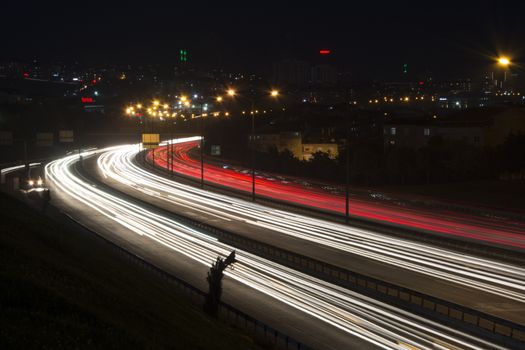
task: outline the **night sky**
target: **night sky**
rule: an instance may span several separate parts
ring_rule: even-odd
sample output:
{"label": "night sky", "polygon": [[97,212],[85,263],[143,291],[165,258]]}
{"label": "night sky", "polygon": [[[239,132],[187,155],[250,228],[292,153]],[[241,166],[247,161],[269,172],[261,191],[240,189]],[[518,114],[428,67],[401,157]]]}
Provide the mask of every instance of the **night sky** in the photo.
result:
{"label": "night sky", "polygon": [[250,71],[269,71],[274,61],[288,57],[316,61],[319,48],[330,48],[334,54],[329,58],[343,70],[352,72],[356,77],[386,79],[396,76],[404,62],[409,63],[411,71],[423,74],[427,72],[443,77],[461,77],[477,73],[491,63],[490,57],[502,53],[510,54],[518,63],[525,54],[525,1],[446,1],[442,1],[338,2],[333,1],[305,2],[267,1],[249,5],[252,1],[238,2],[173,1],[167,2],[143,1],[140,6],[133,4],[107,4],[90,1],[71,1],[66,5],[60,2],[42,1],[38,4],[20,1],[2,5],[2,47],[0,57],[29,59],[35,57],[47,60],[78,61],[88,63],[176,63],[178,49],[184,47],[190,49],[190,60],[204,68],[221,67],[229,70]]}

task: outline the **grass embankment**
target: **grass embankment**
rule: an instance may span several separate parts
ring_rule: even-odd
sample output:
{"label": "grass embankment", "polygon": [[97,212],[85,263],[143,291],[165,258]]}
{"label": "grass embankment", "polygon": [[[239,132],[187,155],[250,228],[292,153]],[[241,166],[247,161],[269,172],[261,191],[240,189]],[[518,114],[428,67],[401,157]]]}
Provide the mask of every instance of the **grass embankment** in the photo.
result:
{"label": "grass embankment", "polygon": [[0,193],[0,349],[114,349],[118,348],[137,349],[145,348],[154,349],[247,349],[256,347],[247,336],[219,322],[209,318],[165,282],[116,254],[110,247],[96,238],[56,222],[19,202]]}

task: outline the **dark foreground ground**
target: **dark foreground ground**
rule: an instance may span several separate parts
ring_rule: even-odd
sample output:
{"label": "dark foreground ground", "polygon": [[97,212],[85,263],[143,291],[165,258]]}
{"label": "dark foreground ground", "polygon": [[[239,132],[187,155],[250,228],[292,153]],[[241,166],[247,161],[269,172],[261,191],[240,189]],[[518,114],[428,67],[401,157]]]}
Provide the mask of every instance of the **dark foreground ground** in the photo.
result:
{"label": "dark foreground ground", "polygon": [[72,229],[50,219],[22,203],[0,194],[0,349],[113,349],[117,348],[138,349],[146,348],[153,349],[251,349],[256,348],[251,339],[240,332],[208,317],[175,290],[167,285],[164,281],[117,255],[103,242],[82,232]]}

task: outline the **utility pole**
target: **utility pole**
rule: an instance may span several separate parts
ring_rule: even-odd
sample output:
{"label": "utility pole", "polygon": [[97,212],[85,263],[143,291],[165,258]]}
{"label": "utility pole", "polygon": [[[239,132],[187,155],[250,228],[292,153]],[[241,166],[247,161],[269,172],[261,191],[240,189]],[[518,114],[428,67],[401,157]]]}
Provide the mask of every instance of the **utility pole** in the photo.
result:
{"label": "utility pole", "polygon": [[204,118],[203,113],[204,109],[201,101],[200,116],[200,132],[201,136],[200,145],[201,175],[201,188],[204,188]]}
{"label": "utility pole", "polygon": [[255,144],[255,104],[253,98],[251,101],[251,146],[250,144],[251,152],[252,184],[252,202],[255,202],[256,197],[255,190],[255,148],[254,150]]}
{"label": "utility pole", "polygon": [[170,139],[170,141],[168,145],[168,150],[171,152],[168,152],[169,159],[168,164],[168,166],[170,170],[170,175],[172,178],[174,174],[173,171],[174,160],[173,159],[174,154],[173,136],[173,132],[171,132]]}
{"label": "utility pole", "polygon": [[350,165],[350,123],[347,119],[346,132],[346,153],[345,176],[345,223],[348,224],[349,222],[349,199]]}

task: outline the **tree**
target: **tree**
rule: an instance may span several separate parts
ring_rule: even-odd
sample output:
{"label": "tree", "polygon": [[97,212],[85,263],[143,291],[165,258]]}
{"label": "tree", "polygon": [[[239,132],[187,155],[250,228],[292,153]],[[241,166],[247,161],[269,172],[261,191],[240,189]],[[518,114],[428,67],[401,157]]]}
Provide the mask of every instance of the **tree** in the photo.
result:
{"label": "tree", "polygon": [[525,171],[525,158],[523,155],[525,152],[525,135],[521,134],[516,134],[510,133],[503,144],[498,148],[497,152],[499,160],[500,165],[499,166],[501,172],[514,173],[519,173]]}
{"label": "tree", "polygon": [[351,184],[368,185],[375,184],[379,182],[382,176],[381,154],[371,146],[365,145],[356,148],[351,155],[350,168]]}
{"label": "tree", "polygon": [[329,180],[333,180],[337,175],[337,163],[335,160],[331,159],[328,153],[318,151],[312,155],[311,159],[305,163],[309,176],[326,179]]}

